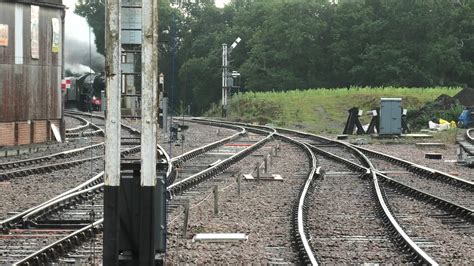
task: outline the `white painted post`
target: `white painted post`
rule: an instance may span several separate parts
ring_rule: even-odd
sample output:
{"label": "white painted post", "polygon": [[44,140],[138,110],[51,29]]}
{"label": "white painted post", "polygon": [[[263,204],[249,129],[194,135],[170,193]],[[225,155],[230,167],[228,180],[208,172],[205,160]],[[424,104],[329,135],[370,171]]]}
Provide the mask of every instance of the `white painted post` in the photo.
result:
{"label": "white painted post", "polygon": [[142,0],[142,94],[142,110],[141,159],[141,187],[152,187],[156,185],[157,137],[158,89],[158,70],[157,35],[156,31],[158,27],[156,19],[158,17],[156,0]]}
{"label": "white painted post", "polygon": [[105,186],[120,186],[120,139],[121,101],[121,43],[120,38],[121,34],[120,23],[120,0],[107,0],[106,16],[107,20],[106,25],[107,26],[105,39],[106,43],[106,91],[107,95],[106,99],[108,109],[106,113],[105,159]]}
{"label": "white painted post", "polygon": [[120,172],[121,106],[121,13],[120,0],[106,0],[105,6],[106,14],[105,45],[106,43],[106,67],[105,71],[106,79],[106,98],[107,106],[105,126],[105,168],[104,181],[105,185],[104,198],[104,231],[103,260],[105,265],[118,265],[119,241],[118,237],[119,233],[119,211],[118,204],[120,180]]}

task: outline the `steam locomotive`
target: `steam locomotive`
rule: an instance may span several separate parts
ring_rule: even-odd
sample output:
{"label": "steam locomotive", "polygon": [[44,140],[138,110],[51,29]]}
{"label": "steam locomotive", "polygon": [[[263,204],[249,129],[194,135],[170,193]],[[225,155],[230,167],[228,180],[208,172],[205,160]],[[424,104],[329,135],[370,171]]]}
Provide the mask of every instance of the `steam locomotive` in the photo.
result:
{"label": "steam locomotive", "polygon": [[104,73],[91,73],[78,77],[68,77],[62,80],[61,87],[64,96],[65,104],[66,108],[76,108],[82,111],[97,111],[101,109],[102,101],[101,97],[101,93],[105,88],[105,77]]}

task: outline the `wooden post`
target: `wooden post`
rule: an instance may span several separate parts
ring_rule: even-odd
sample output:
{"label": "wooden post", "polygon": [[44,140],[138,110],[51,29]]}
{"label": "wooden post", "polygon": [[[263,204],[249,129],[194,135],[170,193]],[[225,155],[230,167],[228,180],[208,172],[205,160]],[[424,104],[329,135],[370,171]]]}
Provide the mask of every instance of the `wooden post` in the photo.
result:
{"label": "wooden post", "polygon": [[215,185],[213,189],[214,197],[214,214],[217,215],[218,215],[218,185]]}
{"label": "wooden post", "polygon": [[256,177],[259,182],[260,179],[260,166],[258,162],[256,165]]}
{"label": "wooden post", "polygon": [[30,144],[33,144],[34,142],[34,138],[35,126],[35,122],[32,120],[30,120]]}
{"label": "wooden post", "polygon": [[19,135],[18,124],[19,123],[15,122],[14,127],[14,131],[15,145],[16,147],[19,143]]}
{"label": "wooden post", "polygon": [[184,221],[183,226],[182,237],[185,238],[187,237],[187,231],[189,215],[190,204],[189,203],[189,199],[186,199],[185,203],[184,204]]}
{"label": "wooden post", "polygon": [[237,193],[240,198],[241,192],[241,175],[238,175],[237,178]]}
{"label": "wooden post", "polygon": [[268,173],[268,161],[266,155],[264,158],[264,172],[267,173]]}
{"label": "wooden post", "polygon": [[[46,131],[47,140],[51,140],[52,139],[51,126],[51,121],[49,120],[47,120]],[[62,136],[62,140],[64,140],[64,136]]]}

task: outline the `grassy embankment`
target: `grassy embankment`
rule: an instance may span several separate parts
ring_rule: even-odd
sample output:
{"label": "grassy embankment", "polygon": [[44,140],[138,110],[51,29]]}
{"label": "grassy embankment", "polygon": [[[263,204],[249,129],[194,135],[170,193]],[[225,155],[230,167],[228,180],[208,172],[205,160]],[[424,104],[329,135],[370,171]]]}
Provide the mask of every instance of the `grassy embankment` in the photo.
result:
{"label": "grassy embankment", "polygon": [[[379,107],[381,97],[401,97],[403,107],[409,110],[418,109],[426,103],[434,100],[441,94],[452,96],[461,90],[460,88],[395,88],[391,87],[379,88],[360,88],[354,87],[349,89],[323,89],[295,90],[284,92],[251,92],[233,96],[230,102],[229,119],[246,122],[256,122],[262,124],[270,123],[280,126],[305,130],[316,133],[341,133],[348,115],[347,110],[353,107],[358,107],[365,111]],[[220,106],[215,106],[209,111],[208,116],[220,116]],[[370,122],[370,117],[364,115],[361,119],[363,124]]]}

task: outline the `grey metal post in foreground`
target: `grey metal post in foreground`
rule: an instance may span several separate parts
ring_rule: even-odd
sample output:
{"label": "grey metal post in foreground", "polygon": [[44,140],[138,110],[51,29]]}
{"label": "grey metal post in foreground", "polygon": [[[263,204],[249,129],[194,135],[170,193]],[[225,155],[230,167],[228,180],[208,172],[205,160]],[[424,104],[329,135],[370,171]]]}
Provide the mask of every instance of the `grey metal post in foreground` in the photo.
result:
{"label": "grey metal post in foreground", "polygon": [[106,123],[105,148],[105,175],[104,179],[105,183],[104,200],[104,229],[103,258],[104,265],[118,265],[118,252],[119,243],[118,239],[119,231],[119,217],[118,200],[120,181],[120,150],[121,108],[120,104],[121,90],[120,88],[121,84],[121,27],[120,0],[106,0],[106,31],[105,35],[106,53],[106,86],[107,102]]}
{"label": "grey metal post in foreground", "polygon": [[139,233],[140,237],[139,250],[139,265],[153,265],[155,261],[155,237],[156,231],[154,206],[159,203],[155,202],[154,192],[157,181],[157,127],[159,106],[158,85],[158,0],[142,0],[142,111],[141,158],[140,221],[140,226]]}

